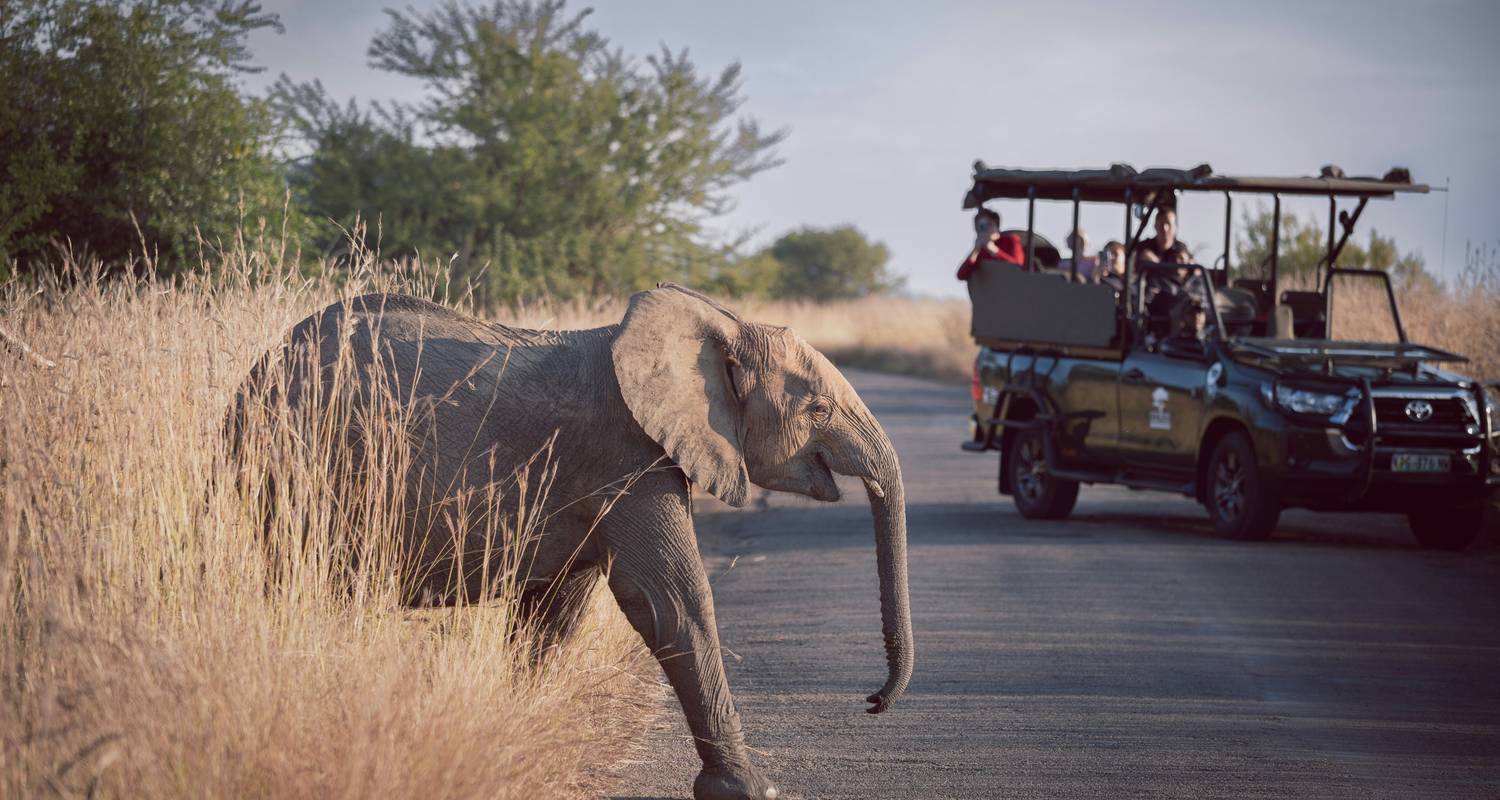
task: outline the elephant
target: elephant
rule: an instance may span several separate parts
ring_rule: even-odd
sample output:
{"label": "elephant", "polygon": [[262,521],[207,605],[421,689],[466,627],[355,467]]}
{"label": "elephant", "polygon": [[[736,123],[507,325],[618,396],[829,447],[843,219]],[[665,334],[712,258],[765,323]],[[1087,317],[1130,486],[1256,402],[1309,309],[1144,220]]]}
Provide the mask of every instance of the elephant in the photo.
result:
{"label": "elephant", "polygon": [[[430,428],[416,455],[429,491],[455,495],[511,473],[544,448],[560,456],[544,497],[546,528],[526,554],[522,571],[535,584],[520,601],[552,640],[568,635],[600,574],[625,616],[657,659],[680,703],[703,765],[692,787],[696,798],[775,798],[778,790],[751,762],[725,674],[710,587],[693,528],[692,490],[695,485],[733,507],[746,506],[752,485],[833,502],[841,496],[834,474],[860,478],[873,514],[886,666],[885,685],[867,698],[870,714],[887,710],[907,689],[914,661],[907,578],[905,501],[900,465],[890,439],[847,380],[824,356],[789,329],[750,322],[705,295],[670,283],[633,295],[621,323],[588,330],[526,330],[485,322],[431,302],[397,294],[368,294],[336,303],[298,323],[253,369],[229,415],[242,417],[255,391],[264,391],[272,371],[301,352],[327,381],[340,348],[356,357],[359,380],[385,380],[398,395],[424,402]],[[498,557],[474,530],[449,530],[450,518],[413,509],[407,545],[429,565]],[[453,602],[483,594],[477,570],[428,569],[420,596]],[[308,377],[283,389],[292,407],[318,403]]]}

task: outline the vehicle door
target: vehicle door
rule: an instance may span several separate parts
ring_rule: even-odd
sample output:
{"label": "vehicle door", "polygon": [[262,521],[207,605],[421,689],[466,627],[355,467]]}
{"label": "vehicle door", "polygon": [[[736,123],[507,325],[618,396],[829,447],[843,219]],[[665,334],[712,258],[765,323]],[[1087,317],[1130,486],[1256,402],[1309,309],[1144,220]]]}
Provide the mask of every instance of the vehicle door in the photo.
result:
{"label": "vehicle door", "polygon": [[1057,440],[1058,456],[1063,466],[1076,469],[1112,469],[1119,464],[1118,391],[1121,361],[1087,358],[1069,358],[1062,361],[1051,382],[1051,394],[1064,418],[1060,426]]}
{"label": "vehicle door", "polygon": [[1127,472],[1136,476],[1191,479],[1196,468],[1197,447],[1203,422],[1207,378],[1211,362],[1207,356],[1161,353],[1141,347],[1130,350],[1121,366],[1119,396],[1120,457]]}

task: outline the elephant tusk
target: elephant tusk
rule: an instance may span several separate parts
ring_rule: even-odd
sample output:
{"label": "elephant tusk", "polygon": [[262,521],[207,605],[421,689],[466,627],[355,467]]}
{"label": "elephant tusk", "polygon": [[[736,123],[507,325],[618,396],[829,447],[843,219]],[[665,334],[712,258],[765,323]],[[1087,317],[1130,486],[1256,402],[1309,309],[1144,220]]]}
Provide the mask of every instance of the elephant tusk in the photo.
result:
{"label": "elephant tusk", "polygon": [[861,479],[870,495],[877,498],[885,498],[885,493],[883,489],[877,481],[868,477],[862,477]]}

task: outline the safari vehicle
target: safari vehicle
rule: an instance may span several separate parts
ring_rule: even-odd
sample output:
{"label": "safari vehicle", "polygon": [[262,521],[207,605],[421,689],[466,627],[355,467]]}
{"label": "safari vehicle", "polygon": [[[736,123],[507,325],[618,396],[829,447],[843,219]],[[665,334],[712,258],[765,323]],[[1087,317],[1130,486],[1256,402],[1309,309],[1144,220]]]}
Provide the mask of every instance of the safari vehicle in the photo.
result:
{"label": "safari vehicle", "polygon": [[[1389,278],[1384,272],[1339,268],[1339,256],[1369,200],[1428,191],[1399,169],[1381,178],[1345,178],[1330,168],[1319,179],[1216,176],[1206,164],[1194,169],[1051,171],[987,168],[977,163],[965,208],[998,198],[1027,200],[1030,232],[1037,200],[1072,201],[1075,229],[1082,201],[1121,204],[1128,266],[1153,215],[1186,192],[1216,192],[1225,195],[1224,255],[1211,267],[1186,266],[1204,296],[1205,327],[1184,346],[1171,346],[1148,290],[1161,266],[1130,267],[1116,288],[1052,270],[1020,267],[988,261],[969,281],[974,339],[981,347],[974,371],[971,452],[1000,451],[999,488],[1028,519],[1063,519],[1073,510],[1081,484],[1111,484],[1183,494],[1202,502],[1219,533],[1244,540],[1268,537],[1284,508],[1405,513],[1420,544],[1454,551],[1468,546],[1482,527],[1486,501],[1500,484],[1500,390],[1438,367],[1467,361],[1462,356],[1408,341]],[[1330,239],[1313,289],[1281,290],[1276,240],[1257,275],[1237,277],[1229,258],[1233,195],[1271,195],[1275,231],[1279,233],[1282,195],[1327,197]],[[1337,290],[1377,297],[1395,333],[1388,342],[1333,341]]]}

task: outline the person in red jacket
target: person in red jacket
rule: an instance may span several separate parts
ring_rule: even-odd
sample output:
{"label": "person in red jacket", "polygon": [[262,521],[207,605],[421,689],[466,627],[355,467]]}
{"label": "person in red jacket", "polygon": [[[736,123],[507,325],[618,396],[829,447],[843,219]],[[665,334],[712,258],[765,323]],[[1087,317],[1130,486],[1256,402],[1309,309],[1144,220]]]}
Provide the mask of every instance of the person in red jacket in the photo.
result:
{"label": "person in red jacket", "polygon": [[1019,236],[1010,233],[1002,234],[1000,230],[1000,216],[996,211],[980,207],[976,213],[974,223],[976,238],[972,251],[958,269],[957,276],[959,280],[967,281],[984,260],[997,261],[1020,266],[1024,264],[1024,250]]}

